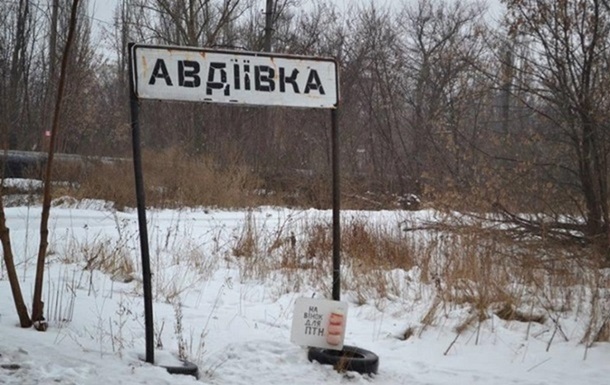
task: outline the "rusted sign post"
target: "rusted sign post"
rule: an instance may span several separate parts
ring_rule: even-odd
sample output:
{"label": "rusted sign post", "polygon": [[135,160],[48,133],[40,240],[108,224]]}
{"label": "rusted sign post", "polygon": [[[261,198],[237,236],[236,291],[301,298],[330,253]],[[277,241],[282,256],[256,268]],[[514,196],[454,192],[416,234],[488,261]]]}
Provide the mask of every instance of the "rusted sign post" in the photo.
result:
{"label": "rusted sign post", "polygon": [[333,211],[333,278],[332,299],[340,301],[340,202],[338,124],[339,92],[338,65],[334,59],[251,52],[214,50],[183,47],[131,44],[129,48],[130,64],[131,121],[138,218],[140,235],[145,311],[146,345],[146,361],[154,364],[154,343],[150,262],[146,221],[146,210],[140,145],[139,106],[140,99],[148,99],[232,104],[246,106],[282,106],[302,108],[331,109],[331,127]]}

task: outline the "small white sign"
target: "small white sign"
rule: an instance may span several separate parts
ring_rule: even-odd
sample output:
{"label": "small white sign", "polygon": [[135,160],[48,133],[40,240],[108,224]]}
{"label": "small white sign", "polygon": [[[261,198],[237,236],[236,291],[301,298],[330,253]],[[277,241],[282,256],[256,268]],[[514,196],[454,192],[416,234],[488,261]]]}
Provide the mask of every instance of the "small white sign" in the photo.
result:
{"label": "small white sign", "polygon": [[265,53],[238,51],[220,51],[186,47],[160,46],[134,44],[132,48],[132,58],[134,90],[137,98],[251,105],[265,105],[316,108],[336,108],[338,101],[338,87],[337,64],[334,59],[270,54]]}
{"label": "small white sign", "polygon": [[291,334],[291,342],[301,346],[315,347],[342,351],[343,347],[346,327],[348,306],[346,302],[319,299],[299,298],[295,302]]}

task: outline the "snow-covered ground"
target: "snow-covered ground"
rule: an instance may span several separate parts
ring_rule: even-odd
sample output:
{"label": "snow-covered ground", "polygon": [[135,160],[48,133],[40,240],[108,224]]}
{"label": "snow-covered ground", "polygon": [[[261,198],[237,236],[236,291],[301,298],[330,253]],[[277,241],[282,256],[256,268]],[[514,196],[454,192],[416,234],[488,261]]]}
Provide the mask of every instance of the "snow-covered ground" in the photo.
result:
{"label": "snow-covered ground", "polygon": [[[405,340],[401,338],[409,327],[418,328],[432,300],[431,291],[419,282],[417,271],[393,271],[404,295],[360,303],[347,291],[343,297],[350,304],[345,343],[369,350],[380,356],[379,374],[371,377],[354,373],[339,374],[330,367],[307,361],[307,348],[292,345],[290,338],[294,301],[301,297],[328,297],[298,275],[307,275],[307,268],[288,279],[280,271],[261,275],[232,255],[232,249],[242,234],[249,212],[195,209],[148,211],[153,278],[155,335],[160,345],[155,354],[160,363],[171,361],[181,345],[191,360],[199,365],[201,378],[169,374],[162,368],[142,362],[145,345],[136,212],[117,212],[102,202],[64,200],[51,211],[49,256],[45,279],[44,297],[49,329],[44,333],[19,328],[4,265],[0,270],[0,384],[308,384],[550,384],[609,384],[610,343],[598,343],[587,349],[580,342],[586,322],[577,314],[566,313],[560,323],[567,339],[555,334],[552,320],[543,325],[504,321],[494,316],[457,337],[454,328],[461,311],[446,311],[439,321]],[[18,206],[5,209],[26,303],[31,303],[41,206]],[[251,211],[250,218],[260,232],[272,234],[280,228],[297,230],[301,221],[329,220],[331,213],[323,211],[264,208]],[[84,268],[112,252],[134,260],[135,273],[92,271]],[[430,213],[344,212],[345,217],[360,216],[372,221],[397,223],[400,216],[412,215],[412,221]]]}

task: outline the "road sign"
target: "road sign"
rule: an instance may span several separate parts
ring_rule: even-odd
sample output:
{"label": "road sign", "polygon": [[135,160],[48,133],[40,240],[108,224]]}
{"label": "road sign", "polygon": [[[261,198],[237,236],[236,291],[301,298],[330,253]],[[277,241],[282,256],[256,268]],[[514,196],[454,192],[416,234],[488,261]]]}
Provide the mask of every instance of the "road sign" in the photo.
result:
{"label": "road sign", "polygon": [[336,350],[342,350],[344,341],[348,306],[346,302],[319,299],[299,298],[295,302],[291,334],[291,341],[296,344],[302,346],[315,347]]}
{"label": "road sign", "polygon": [[[129,43],[130,105],[134,169],[142,265],[146,337],[146,362],[154,363],[153,319],[151,277],[141,152],[139,118],[140,108],[139,99],[147,99],[223,103],[238,105],[277,106],[331,109],[332,194],[333,198],[333,251],[332,296],[336,301],[316,305],[298,300],[299,306],[304,306],[303,317],[294,319],[292,341],[301,345],[342,350],[348,304],[340,302],[340,211],[339,166],[339,95],[338,66],[335,59],[236,51],[226,51]],[[316,329],[315,337],[312,325],[314,321],[326,326]]]}
{"label": "road sign", "polygon": [[132,48],[133,81],[136,96],[140,99],[150,99],[275,106],[335,109],[338,102],[338,87],[337,64],[334,59],[235,51],[222,51],[181,47],[145,45],[135,44]]}

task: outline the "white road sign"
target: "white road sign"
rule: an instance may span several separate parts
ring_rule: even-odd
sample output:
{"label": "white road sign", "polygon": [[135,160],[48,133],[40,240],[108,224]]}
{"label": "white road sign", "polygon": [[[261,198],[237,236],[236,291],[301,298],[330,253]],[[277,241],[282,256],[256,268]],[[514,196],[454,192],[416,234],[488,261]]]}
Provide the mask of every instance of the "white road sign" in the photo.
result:
{"label": "white road sign", "polygon": [[135,44],[132,48],[132,60],[134,89],[137,97],[143,99],[151,99],[206,102],[315,108],[336,108],[338,101],[338,87],[337,64],[334,59],[293,56],[286,56],[262,53],[234,51],[217,51],[193,48],[145,45]]}
{"label": "white road sign", "polygon": [[347,319],[348,304],[345,302],[320,299],[298,298],[295,303],[291,333],[291,341],[296,344],[301,346],[316,347],[334,350],[342,350],[344,342]]}

